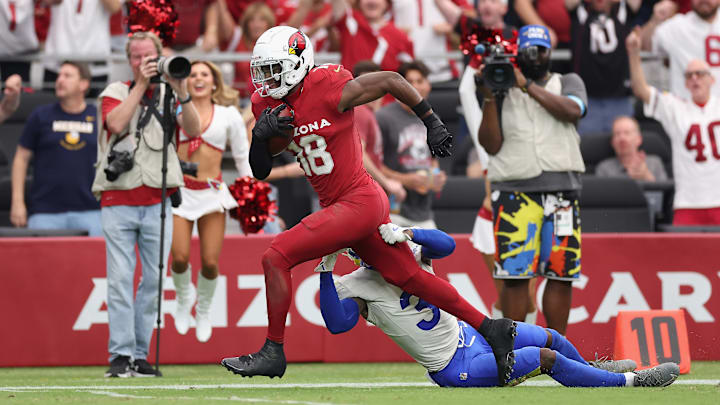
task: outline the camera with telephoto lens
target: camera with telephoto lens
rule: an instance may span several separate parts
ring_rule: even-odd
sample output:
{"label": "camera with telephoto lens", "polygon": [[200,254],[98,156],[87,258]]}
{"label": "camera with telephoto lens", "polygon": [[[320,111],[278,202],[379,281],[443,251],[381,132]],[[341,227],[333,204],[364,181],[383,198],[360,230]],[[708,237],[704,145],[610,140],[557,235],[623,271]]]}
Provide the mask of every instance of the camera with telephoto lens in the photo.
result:
{"label": "camera with telephoto lens", "polygon": [[461,40],[461,49],[463,53],[471,58],[470,63],[477,66],[484,64],[482,75],[482,84],[488,87],[496,94],[504,93],[515,85],[514,67],[517,66],[517,31],[512,29],[510,38],[505,38],[506,33],[501,30],[487,29],[482,27],[481,22],[474,21],[465,28]]}
{"label": "camera with telephoto lens", "polygon": [[157,70],[158,74],[151,79],[151,82],[156,83],[161,83],[163,74],[169,77],[177,79],[183,79],[189,76],[191,71],[191,64],[189,60],[183,56],[175,56],[167,57],[161,56],[154,60],[157,62]]}
{"label": "camera with telephoto lens", "polygon": [[134,164],[133,160],[134,156],[134,153],[130,151],[117,151],[111,149],[108,155],[108,165],[104,170],[108,181],[115,181],[122,174],[132,169]]}
{"label": "camera with telephoto lens", "polygon": [[516,82],[513,61],[516,55],[505,53],[504,47],[499,44],[491,44],[488,53],[484,58],[485,64],[482,74],[484,82],[494,93],[505,92],[514,86]]}

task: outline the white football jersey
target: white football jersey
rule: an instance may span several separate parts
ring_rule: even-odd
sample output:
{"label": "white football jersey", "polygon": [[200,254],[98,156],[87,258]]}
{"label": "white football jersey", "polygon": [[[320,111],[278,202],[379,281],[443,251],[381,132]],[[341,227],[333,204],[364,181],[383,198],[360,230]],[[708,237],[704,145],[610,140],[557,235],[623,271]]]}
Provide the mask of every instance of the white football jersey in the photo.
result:
{"label": "white football jersey", "polygon": [[392,0],[393,23],[399,28],[408,32],[408,36],[413,44],[414,55],[418,59],[422,59],[431,72],[428,78],[431,82],[441,82],[453,79],[453,75],[448,58],[438,58],[437,55],[447,51],[447,40],[445,35],[435,33],[433,26],[446,22],[446,20],[433,0]]}
{"label": "white football jersey", "polygon": [[653,35],[652,42],[653,52],[658,52],[668,56],[670,61],[670,91],[677,96],[689,99],[690,95],[685,86],[684,73],[687,64],[694,59],[704,60],[710,65],[712,73],[716,80],[712,90],[713,94],[720,97],[720,15],[715,18],[713,22],[709,23],[702,19],[694,11],[690,11],[685,14],[677,14],[657,27]]}
{"label": "white football jersey", "polygon": [[[111,51],[110,40],[110,15],[108,11],[100,0],[84,1],[65,1],[51,7],[51,19],[45,46],[45,52],[49,54],[70,55],[68,54],[109,56]],[[98,66],[90,63],[91,76],[106,75],[110,72],[108,65]],[[46,62],[45,68],[52,71],[57,71],[60,63],[54,62]]]}
{"label": "white football jersey", "polygon": [[[363,267],[336,280],[335,285],[340,299],[356,297],[362,299],[367,303],[368,321],[378,327],[414,359],[431,372],[442,370],[451,360],[458,346],[459,336],[458,322],[455,317],[416,297],[404,292],[399,288],[386,282],[377,271]],[[421,266],[427,271],[433,273],[429,266]]]}
{"label": "white football jersey", "polygon": [[0,56],[5,56],[14,55],[37,49],[38,45],[38,39],[35,32],[34,13],[34,2],[31,0],[0,0]]}
{"label": "white football jersey", "polygon": [[644,115],[654,118],[660,122],[671,140],[673,169],[675,184],[674,208],[705,208],[720,207],[720,99],[712,95],[707,104],[701,107],[693,102],[668,93],[658,91],[651,87],[651,95],[649,103],[644,105]]}

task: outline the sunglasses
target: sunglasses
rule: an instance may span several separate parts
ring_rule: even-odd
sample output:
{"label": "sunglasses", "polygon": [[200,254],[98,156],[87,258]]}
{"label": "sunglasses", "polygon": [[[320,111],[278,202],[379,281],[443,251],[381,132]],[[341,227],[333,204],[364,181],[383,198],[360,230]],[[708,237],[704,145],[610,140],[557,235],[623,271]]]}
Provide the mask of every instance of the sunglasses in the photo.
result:
{"label": "sunglasses", "polygon": [[701,78],[711,73],[707,70],[699,70],[697,71],[688,71],[684,72],[684,78],[688,80],[692,78],[694,76],[698,76],[696,77]]}

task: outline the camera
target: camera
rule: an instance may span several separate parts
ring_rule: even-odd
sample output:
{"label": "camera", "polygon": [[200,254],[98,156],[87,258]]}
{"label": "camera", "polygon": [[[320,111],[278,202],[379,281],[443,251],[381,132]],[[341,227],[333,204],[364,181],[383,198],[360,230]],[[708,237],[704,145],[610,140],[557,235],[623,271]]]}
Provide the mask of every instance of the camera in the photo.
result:
{"label": "camera", "polygon": [[463,30],[463,35],[461,39],[461,48],[463,53],[471,58],[476,65],[485,64],[482,74],[483,84],[490,88],[495,94],[501,94],[506,92],[515,85],[515,79],[514,68],[517,62],[517,31],[512,29],[510,38],[505,38],[506,33],[501,30],[496,30],[483,28],[480,23],[476,21]]}
{"label": "camera", "polygon": [[185,161],[183,160],[179,160],[182,173],[188,175],[195,177],[197,177],[197,173],[198,165],[197,163]]}
{"label": "camera", "polygon": [[122,174],[132,169],[134,162],[133,164],[134,153],[130,151],[118,151],[111,149],[107,157],[109,165],[104,170],[108,181],[115,181]]}
{"label": "camera", "polygon": [[514,65],[513,61],[516,55],[506,53],[503,45],[494,44],[489,46],[490,49],[487,56],[485,56],[485,66],[483,70],[482,75],[486,85],[495,93],[500,92],[504,92],[513,87],[516,81],[514,71]]}
{"label": "camera", "polygon": [[167,57],[161,56],[156,59],[158,74],[151,79],[152,83],[158,83],[162,81],[163,73],[169,77],[177,79],[183,79],[189,76],[191,71],[191,64],[189,60],[183,56],[175,56]]}

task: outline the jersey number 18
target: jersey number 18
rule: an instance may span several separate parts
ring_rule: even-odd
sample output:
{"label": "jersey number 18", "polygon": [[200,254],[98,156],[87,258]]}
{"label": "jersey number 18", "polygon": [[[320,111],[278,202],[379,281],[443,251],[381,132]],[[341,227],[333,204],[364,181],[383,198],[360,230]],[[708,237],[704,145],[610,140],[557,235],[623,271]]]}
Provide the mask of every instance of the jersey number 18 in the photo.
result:
{"label": "jersey number 18", "polygon": [[297,145],[294,140],[288,145],[288,149],[295,154],[305,173],[309,177],[316,175],[325,175],[330,173],[334,167],[334,162],[330,153],[326,150],[327,144],[324,138],[318,134],[311,133],[300,138]]}

